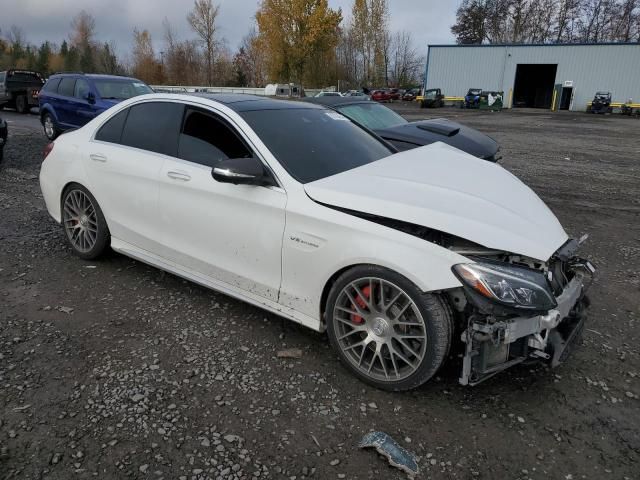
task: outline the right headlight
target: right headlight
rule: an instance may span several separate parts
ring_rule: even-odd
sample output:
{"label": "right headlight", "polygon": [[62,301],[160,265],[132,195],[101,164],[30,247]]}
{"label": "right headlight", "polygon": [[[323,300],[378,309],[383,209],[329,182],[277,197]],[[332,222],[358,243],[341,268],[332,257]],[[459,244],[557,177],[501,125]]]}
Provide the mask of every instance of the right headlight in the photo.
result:
{"label": "right headlight", "polygon": [[487,299],[502,306],[520,310],[545,311],[556,307],[557,303],[546,279],[541,272],[498,262],[479,262],[475,263],[456,264],[452,268],[453,272],[465,287]]}

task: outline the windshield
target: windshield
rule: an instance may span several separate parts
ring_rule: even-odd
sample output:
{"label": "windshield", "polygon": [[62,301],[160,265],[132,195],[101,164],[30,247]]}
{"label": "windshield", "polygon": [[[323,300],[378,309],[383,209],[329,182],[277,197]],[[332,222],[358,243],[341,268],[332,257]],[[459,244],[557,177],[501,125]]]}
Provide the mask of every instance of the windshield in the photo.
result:
{"label": "windshield", "polygon": [[468,94],[471,95],[480,95],[482,91],[481,89],[470,89]]}
{"label": "windshield", "polygon": [[437,94],[437,90],[427,90],[425,93],[425,97],[428,98],[432,99],[436,97]]}
{"label": "windshield", "polygon": [[139,95],[153,93],[152,89],[142,82],[135,80],[107,79],[94,79],[93,81],[99,94],[102,99],[107,99],[124,100]]}
{"label": "windshield", "polygon": [[266,110],[239,112],[289,174],[301,183],[308,183],[364,165],[388,156],[394,153],[389,147],[338,113],[327,109],[315,109],[289,108],[281,110]]}
{"label": "windshield", "polygon": [[341,113],[358,123],[372,130],[387,128],[407,123],[405,119],[390,109],[382,105],[375,103],[369,103],[365,104],[356,104],[337,107]]}

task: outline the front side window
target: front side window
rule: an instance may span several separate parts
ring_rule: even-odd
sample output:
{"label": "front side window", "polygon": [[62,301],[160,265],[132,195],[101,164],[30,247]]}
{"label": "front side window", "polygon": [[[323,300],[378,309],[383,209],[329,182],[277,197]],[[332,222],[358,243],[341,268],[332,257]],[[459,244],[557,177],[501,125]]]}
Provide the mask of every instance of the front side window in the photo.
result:
{"label": "front side window", "polygon": [[245,119],[275,157],[293,178],[302,183],[307,183],[352,169],[378,160],[396,153],[374,136],[370,134],[337,112],[321,108],[286,108],[281,110],[264,110],[240,112],[241,116]]}
{"label": "front side window", "polygon": [[140,95],[154,93],[145,83],[131,79],[93,79],[93,82],[101,98],[107,100],[123,100]]}
{"label": "front side window", "polygon": [[74,93],[75,78],[71,77],[64,77],[60,82],[58,89],[58,94],[64,96],[72,97]]}
{"label": "front side window", "polygon": [[223,160],[231,158],[244,158],[252,156],[250,151],[227,123],[211,114],[192,108],[187,108],[181,133],[179,138],[178,157],[196,163],[213,167]]}
{"label": "front side window", "polygon": [[86,99],[87,96],[89,92],[90,91],[89,86],[87,81],[83,79],[78,79],[76,82],[74,92],[74,97],[78,98],[79,99]]}
{"label": "front side window", "polygon": [[372,130],[386,128],[407,123],[405,119],[390,109],[376,103],[361,104],[349,105],[339,108],[340,112],[358,123]]}
{"label": "front side window", "polygon": [[177,152],[178,137],[184,109],[184,104],[169,102],[147,102],[131,106],[124,126],[120,144],[171,156],[176,156]]}

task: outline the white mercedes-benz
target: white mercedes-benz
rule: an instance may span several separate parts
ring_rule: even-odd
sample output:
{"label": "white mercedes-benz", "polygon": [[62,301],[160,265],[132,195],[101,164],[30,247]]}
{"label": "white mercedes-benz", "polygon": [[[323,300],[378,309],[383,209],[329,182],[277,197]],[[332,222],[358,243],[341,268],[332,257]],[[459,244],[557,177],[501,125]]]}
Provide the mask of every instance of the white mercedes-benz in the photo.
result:
{"label": "white mercedes-benz", "polygon": [[574,256],[580,242],[568,238],[558,220],[533,191],[500,166],[471,156],[441,142],[401,153],[337,112],[316,105],[240,95],[185,95],[155,94],[132,98],[101,114],[81,129],[65,134],[47,147],[39,177],[49,214],[62,225],[72,250],[83,259],[95,259],[108,248],[255,305],[319,331],[325,331],[346,367],[362,380],[387,390],[407,390],[421,385],[436,373],[455,347],[462,355],[460,383],[473,385],[510,366],[528,360],[546,360],[554,366],[563,361],[582,328],[586,286],[594,270],[589,262]]}

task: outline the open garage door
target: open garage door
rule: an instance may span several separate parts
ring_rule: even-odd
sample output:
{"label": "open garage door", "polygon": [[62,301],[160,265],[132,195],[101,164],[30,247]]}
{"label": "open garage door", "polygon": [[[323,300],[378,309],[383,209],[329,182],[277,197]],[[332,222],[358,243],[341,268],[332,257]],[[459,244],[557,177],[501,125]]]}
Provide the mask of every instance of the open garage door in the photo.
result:
{"label": "open garage door", "polygon": [[551,109],[552,99],[557,67],[557,64],[518,64],[517,66],[514,86],[513,103],[513,107],[542,108]]}

